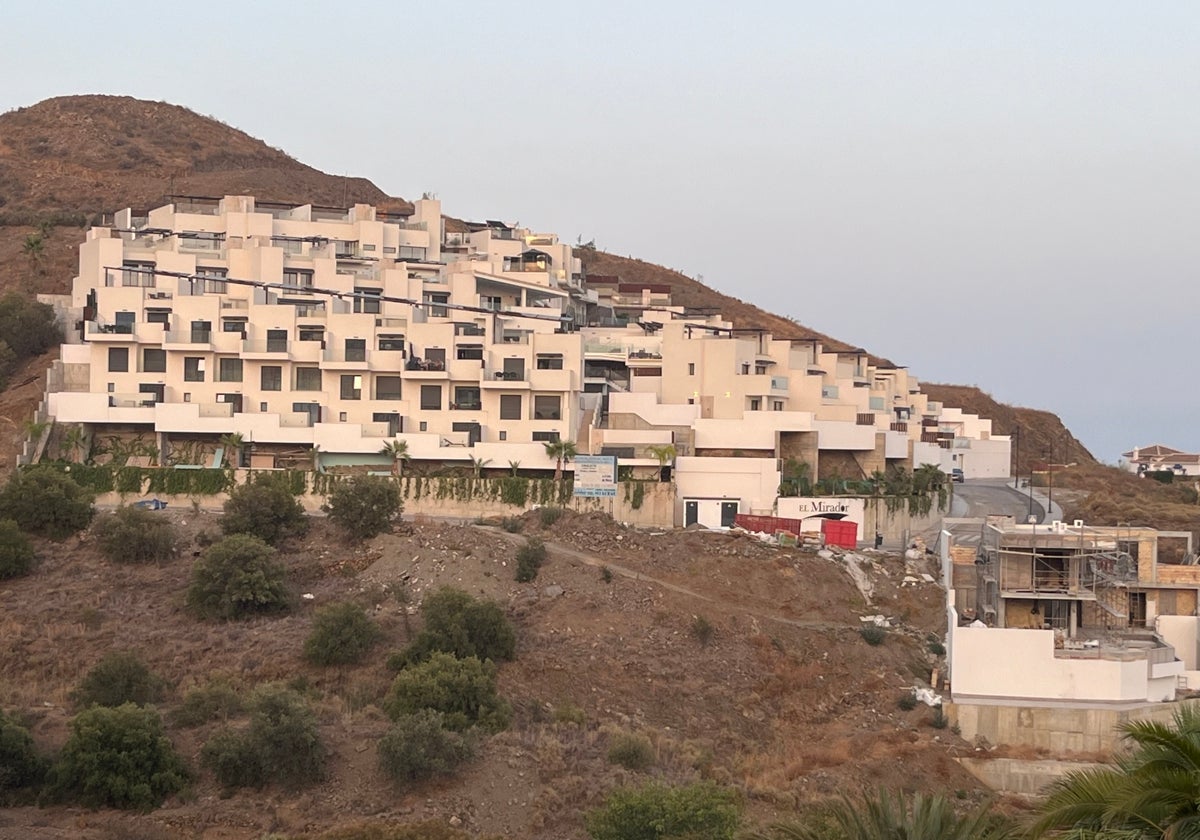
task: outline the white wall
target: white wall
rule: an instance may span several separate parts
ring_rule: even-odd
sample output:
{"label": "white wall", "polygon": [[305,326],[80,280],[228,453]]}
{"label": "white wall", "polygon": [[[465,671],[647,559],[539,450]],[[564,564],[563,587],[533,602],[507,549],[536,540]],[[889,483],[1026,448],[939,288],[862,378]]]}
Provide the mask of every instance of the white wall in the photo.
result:
{"label": "white wall", "polygon": [[740,512],[760,512],[768,514],[772,511],[781,476],[773,458],[731,458],[683,456],[676,459],[675,476],[678,498],[712,498],[737,499],[742,502]]}
{"label": "white wall", "polygon": [[1174,647],[1177,655],[1184,664],[1184,668],[1189,671],[1197,671],[1198,663],[1197,653],[1200,624],[1200,620],[1195,616],[1161,615],[1155,618],[1155,629],[1167,643]]}
{"label": "white wall", "polygon": [[1161,701],[1175,699],[1175,676],[1183,672],[1183,663],[1178,661],[1154,666],[1153,677],[1145,659],[1124,660],[1055,658],[1054,653],[1054,632],[1039,630],[955,627],[952,632],[953,697],[1059,700],[1106,702]]}
{"label": "white wall", "polygon": [[820,531],[820,518],[830,518],[821,514],[841,513],[843,521],[854,521],[857,525],[860,538],[866,539],[866,517],[864,500],[857,498],[779,497],[777,504],[778,517],[809,520],[803,530],[808,531]]}

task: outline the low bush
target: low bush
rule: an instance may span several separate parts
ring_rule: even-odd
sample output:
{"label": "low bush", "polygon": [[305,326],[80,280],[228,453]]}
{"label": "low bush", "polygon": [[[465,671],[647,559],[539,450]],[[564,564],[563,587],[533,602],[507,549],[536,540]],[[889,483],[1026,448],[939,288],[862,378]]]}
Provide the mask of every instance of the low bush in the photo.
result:
{"label": "low bush", "polygon": [[642,735],[631,733],[619,733],[611,739],[607,757],[610,763],[619,765],[627,770],[638,771],[644,770],[652,766],[655,760],[654,748],[649,739]]}
{"label": "low bush", "polygon": [[15,720],[0,711],[0,808],[20,802],[22,792],[28,792],[40,784],[45,773],[46,763],[37,751],[28,730]]}
{"label": "low bush", "polygon": [[540,523],[543,528],[548,528],[554,525],[560,519],[564,512],[562,508],[556,507],[543,507],[539,509],[539,517]]}
{"label": "low bush", "polygon": [[360,606],[350,603],[332,604],[317,611],[312,630],[304,645],[304,658],[312,663],[325,666],[355,664],[361,662],[381,635],[379,627]]}
{"label": "low bush", "polygon": [[678,787],[651,784],[640,788],[618,790],[610,795],[603,806],[588,813],[585,818],[586,829],[593,840],[657,840],[668,838],[686,838],[690,840],[732,840],[740,825],[741,809],[736,793],[707,782]]}
{"label": "low bush", "polygon": [[183,728],[197,727],[218,720],[225,720],[240,713],[243,709],[242,699],[236,689],[228,681],[213,679],[206,685],[192,689],[184,696],[182,704],[170,717],[173,725]]}
{"label": "low bush", "polygon": [[473,840],[473,836],[462,830],[451,826],[444,820],[427,820],[419,822],[400,824],[389,822],[360,822],[331,829],[319,835],[314,836],[313,840]]}
{"label": "low bush", "polygon": [[930,727],[940,730],[948,727],[949,721],[942,707],[939,706],[934,709],[934,714],[930,721]]}
{"label": "low bush", "polygon": [[115,652],[107,655],[89,671],[71,697],[81,709],[92,706],[116,707],[127,703],[145,705],[157,702],[162,698],[165,688],[165,682],[153,673],[137,655],[131,652]]}
{"label": "low bush", "polygon": [[355,539],[368,539],[390,530],[392,523],[404,510],[398,481],[380,476],[356,475],[335,485],[329,497],[327,508],[329,518],[351,537]]}
{"label": "low bush", "polygon": [[49,795],[55,799],[73,799],[88,807],[110,807],[147,811],[159,806],[166,797],[183,789],[188,777],[187,770],[164,732],[161,719],[155,710],[128,703],[114,708],[94,707],[78,714],[72,721],[70,735],[49,775]]}
{"label": "low bush", "polygon": [[33,566],[36,558],[35,551],[15,521],[3,518],[0,522],[0,580],[22,576],[29,573]]}
{"label": "low bush", "polygon": [[938,656],[944,656],[946,653],[946,649],[943,643],[939,640],[934,639],[929,641],[927,644],[927,650],[932,654]]}
{"label": "low bush", "polygon": [[111,513],[100,517],[94,528],[94,532],[101,550],[110,561],[135,563],[160,562],[171,558],[176,542],[176,532],[171,520],[163,514],[131,506],[124,506]]}
{"label": "low bush", "polygon": [[475,725],[492,732],[506,729],[511,719],[511,708],[496,692],[494,664],[472,657],[461,659],[447,653],[434,653],[426,661],[407,667],[397,675],[383,704],[384,711],[394,720],[426,709],[444,714],[444,727],[456,731],[463,731]]}
{"label": "low bush", "polygon": [[710,644],[715,635],[715,627],[704,616],[694,616],[690,629],[691,635],[703,646]]}
{"label": "low bush", "polygon": [[912,693],[903,693],[897,701],[897,706],[904,711],[910,711],[916,707],[918,701]]}
{"label": "low bush", "polygon": [[506,517],[500,521],[502,529],[510,533],[518,533],[522,531],[524,526],[524,522],[521,518],[515,517]]}
{"label": "low bush", "polygon": [[13,520],[23,531],[43,535],[52,539],[62,539],[87,527],[93,517],[92,494],[67,476],[50,467],[31,467],[15,472],[0,492],[0,519]]}
{"label": "low bush", "polygon": [[302,695],[292,689],[270,684],[256,691],[250,701],[251,716],[249,726],[244,730],[225,729],[214,735],[201,750],[201,761],[226,788],[259,787],[271,782],[297,787],[318,781],[323,777],[327,753],[319,735],[316,718]]}
{"label": "low bush", "polygon": [[393,726],[379,742],[378,751],[381,767],[388,776],[397,782],[414,781],[437,775],[449,775],[474,755],[472,741],[464,734],[445,728],[443,715],[436,711],[425,709],[398,718]]}
{"label": "low bush", "polygon": [[866,643],[872,646],[877,646],[882,644],[886,639],[887,633],[886,629],[877,625],[872,624],[862,627],[859,632],[861,636]]}
{"label": "low bush", "polygon": [[547,553],[544,543],[538,538],[530,538],[518,551],[516,557],[516,567],[515,578],[517,582],[530,582],[536,579],[539,570],[546,561]]}
{"label": "low bush", "polygon": [[247,534],[234,534],[209,547],[195,563],[187,596],[187,605],[204,617],[226,620],[244,618],[253,615],[286,611],[288,604],[284,568],[275,558],[275,550],[258,538]]}
{"label": "low bush", "polygon": [[233,488],[224,506],[224,515],[221,525],[224,534],[250,534],[271,546],[288,537],[302,534],[307,530],[308,522],[303,507],[293,494],[289,477],[283,473],[258,473],[250,482]]}
{"label": "low bush", "polygon": [[499,605],[493,601],[477,600],[464,591],[451,587],[442,587],[426,597],[420,606],[424,627],[407,648],[389,658],[389,665],[397,670],[409,664],[423,661],[436,652],[450,653],[459,658],[475,657],[482,660],[511,660],[515,654],[515,631]]}

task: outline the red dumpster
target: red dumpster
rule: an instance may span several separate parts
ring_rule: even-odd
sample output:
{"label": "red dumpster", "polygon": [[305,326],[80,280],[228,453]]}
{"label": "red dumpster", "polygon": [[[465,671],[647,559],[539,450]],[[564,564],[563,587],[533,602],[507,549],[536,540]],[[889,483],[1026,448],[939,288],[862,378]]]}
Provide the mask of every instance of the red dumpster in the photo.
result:
{"label": "red dumpster", "polygon": [[832,545],[850,549],[857,548],[857,523],[849,520],[837,520],[827,519],[822,521],[822,531],[826,545]]}

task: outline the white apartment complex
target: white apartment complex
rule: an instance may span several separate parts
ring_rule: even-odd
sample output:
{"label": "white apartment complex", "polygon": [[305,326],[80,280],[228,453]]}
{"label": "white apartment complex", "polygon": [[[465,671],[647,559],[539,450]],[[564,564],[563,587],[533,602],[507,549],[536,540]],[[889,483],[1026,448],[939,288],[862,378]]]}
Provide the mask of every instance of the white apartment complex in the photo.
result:
{"label": "white apartment complex", "polygon": [[364,204],[345,209],[270,204],[246,195],[220,199],[179,198],[140,217],[128,209],[115,215],[113,225],[89,230],[66,311],[69,338],[49,379],[47,409],[55,421],[94,430],[153,434],[164,464],[187,443],[189,452],[229,434],[241,434],[248,463],[269,468],[299,451],[319,451],[324,465],[388,463],[379,451],[388,440],[404,439],[412,460],[538,470],[554,467],[542,444],[553,439],[574,439],[580,452],[614,453],[633,466],[657,465],[647,448],[674,444],[680,497],[733,498],[745,513],[774,507],[782,464],[790,457],[809,464],[814,478],[835,473],[855,479],[892,464],[961,467],[968,477],[1009,475],[1009,439],[992,435],[989,421],[928,401],[906,369],[871,364],[865,352],[834,353],[815,343],[734,328],[718,316],[691,314],[670,304],[669,289],[603,281],[590,287],[571,248],[557,237],[498,222],[447,226],[437,200],[422,199],[409,211],[389,213]]}

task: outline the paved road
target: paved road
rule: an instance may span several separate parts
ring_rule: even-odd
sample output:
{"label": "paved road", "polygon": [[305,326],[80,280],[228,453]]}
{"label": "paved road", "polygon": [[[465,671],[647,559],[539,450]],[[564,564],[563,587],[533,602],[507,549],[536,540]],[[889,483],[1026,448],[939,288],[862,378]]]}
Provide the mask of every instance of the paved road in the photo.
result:
{"label": "paved road", "polygon": [[[977,479],[954,485],[954,498],[948,515],[943,522],[943,528],[953,535],[955,544],[974,546],[979,544],[983,518],[993,514],[1014,516],[1017,522],[1026,522],[1031,510],[1040,523],[1044,517],[1044,508],[1035,497],[1031,507],[1029,495],[1014,489],[1006,480]],[[926,536],[927,544],[935,545],[937,534]]]}

